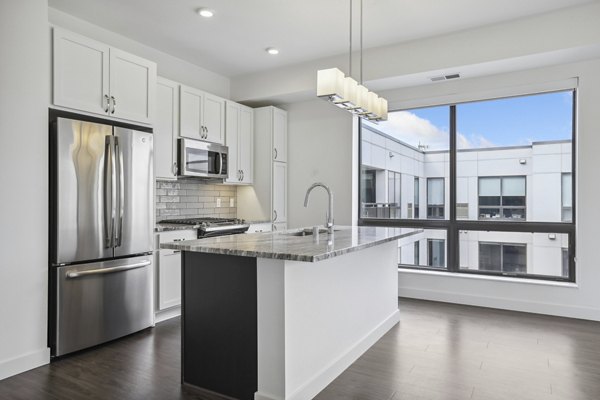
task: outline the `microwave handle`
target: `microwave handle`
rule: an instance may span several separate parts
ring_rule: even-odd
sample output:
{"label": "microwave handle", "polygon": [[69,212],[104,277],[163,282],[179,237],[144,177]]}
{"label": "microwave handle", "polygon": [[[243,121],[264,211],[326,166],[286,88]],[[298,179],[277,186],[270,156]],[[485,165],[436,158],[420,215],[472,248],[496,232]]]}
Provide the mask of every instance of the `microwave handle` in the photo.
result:
{"label": "microwave handle", "polygon": [[218,174],[220,175],[222,174],[223,162],[223,155],[222,153],[218,153],[218,158],[217,156],[218,164]]}

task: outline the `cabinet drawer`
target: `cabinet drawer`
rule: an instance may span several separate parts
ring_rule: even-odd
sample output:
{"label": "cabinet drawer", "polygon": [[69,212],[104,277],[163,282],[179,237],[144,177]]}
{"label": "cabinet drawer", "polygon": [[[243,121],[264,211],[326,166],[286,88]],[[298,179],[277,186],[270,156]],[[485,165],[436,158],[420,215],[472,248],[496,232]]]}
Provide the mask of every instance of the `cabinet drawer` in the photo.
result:
{"label": "cabinet drawer", "polygon": [[172,242],[176,241],[193,240],[197,239],[197,230],[193,229],[188,230],[182,230],[163,232],[159,233],[158,238],[158,244]]}

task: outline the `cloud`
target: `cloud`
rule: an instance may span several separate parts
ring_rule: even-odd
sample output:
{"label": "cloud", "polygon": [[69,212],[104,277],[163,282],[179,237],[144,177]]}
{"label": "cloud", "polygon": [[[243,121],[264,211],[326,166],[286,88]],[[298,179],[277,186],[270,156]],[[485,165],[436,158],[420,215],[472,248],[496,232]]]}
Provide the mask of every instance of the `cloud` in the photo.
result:
{"label": "cloud", "polygon": [[[408,111],[399,111],[388,114],[388,121],[381,122],[377,124],[366,122],[365,123],[397,139],[414,147],[421,145],[426,145],[428,151],[449,149],[449,131],[448,127],[440,127],[436,126],[426,119],[420,117],[415,114]],[[457,145],[459,149],[494,147],[495,145],[483,135],[479,134],[475,134],[467,136],[459,132],[457,133]]]}

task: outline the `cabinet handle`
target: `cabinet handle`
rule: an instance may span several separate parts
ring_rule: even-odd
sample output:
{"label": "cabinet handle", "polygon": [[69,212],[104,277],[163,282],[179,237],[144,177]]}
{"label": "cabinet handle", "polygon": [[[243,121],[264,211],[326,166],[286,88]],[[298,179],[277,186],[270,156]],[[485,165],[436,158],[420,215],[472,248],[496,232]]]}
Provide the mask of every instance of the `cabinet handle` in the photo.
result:
{"label": "cabinet handle", "polygon": [[273,221],[276,221],[278,216],[277,213],[277,212],[278,211],[274,210],[273,209],[274,217]]}
{"label": "cabinet handle", "polygon": [[177,163],[178,162],[174,162],[172,166],[172,174],[175,176],[177,176],[177,170],[178,172]]}
{"label": "cabinet handle", "polygon": [[112,104],[112,109],[111,114],[114,114],[116,109],[116,100],[114,96],[111,96]]}
{"label": "cabinet handle", "polygon": [[274,223],[272,226],[272,230],[275,231],[277,231],[277,227]]}
{"label": "cabinet handle", "polygon": [[243,181],[244,179],[244,175],[245,177],[244,172],[242,169],[241,174],[242,172],[242,176],[241,180]]}
{"label": "cabinet handle", "polygon": [[107,114],[109,112],[110,104],[110,99],[108,95],[106,94],[104,95],[105,105],[104,110]]}
{"label": "cabinet handle", "polygon": [[274,159],[277,159],[278,153],[276,148],[274,148]]}
{"label": "cabinet handle", "polygon": [[177,255],[182,252],[179,250],[174,250],[172,253],[168,254],[163,254],[163,256],[170,256]]}

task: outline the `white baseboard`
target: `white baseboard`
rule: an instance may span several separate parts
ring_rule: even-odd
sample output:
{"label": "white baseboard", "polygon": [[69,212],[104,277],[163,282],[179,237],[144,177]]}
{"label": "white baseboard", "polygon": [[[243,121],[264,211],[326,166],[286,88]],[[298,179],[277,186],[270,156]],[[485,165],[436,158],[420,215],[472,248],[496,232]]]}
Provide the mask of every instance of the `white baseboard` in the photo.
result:
{"label": "white baseboard", "polygon": [[[412,288],[405,288],[399,287],[399,296],[410,298],[443,302],[485,307],[516,311],[541,314],[564,317],[600,321],[600,309],[596,308],[576,306],[561,304],[531,301],[516,300],[508,298],[476,295],[454,292]],[[400,300],[400,310],[402,305]]]}
{"label": "white baseboard", "polygon": [[254,400],[283,400],[278,397],[276,397],[273,395],[267,394],[263,392],[263,393],[256,392],[254,396]]}
{"label": "white baseboard", "polygon": [[29,370],[50,363],[50,348],[46,348],[40,350],[28,353],[11,359],[0,361],[0,380],[2,380],[9,377]]}
{"label": "white baseboard", "polygon": [[[315,374],[312,378],[290,395],[286,396],[286,400],[304,400],[313,398],[336,378],[374,344],[395,325],[399,322],[400,318],[399,310],[396,310],[370,332],[360,339],[343,354],[339,357],[331,362],[331,364]],[[255,396],[255,400],[283,400],[269,397],[257,392]]]}
{"label": "white baseboard", "polygon": [[165,310],[159,311],[155,313],[155,324],[158,323],[165,321],[169,319],[177,317],[181,315],[181,308],[180,306],[176,306]]}

